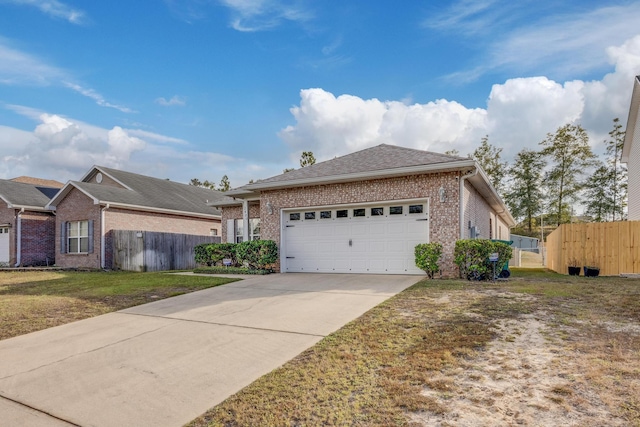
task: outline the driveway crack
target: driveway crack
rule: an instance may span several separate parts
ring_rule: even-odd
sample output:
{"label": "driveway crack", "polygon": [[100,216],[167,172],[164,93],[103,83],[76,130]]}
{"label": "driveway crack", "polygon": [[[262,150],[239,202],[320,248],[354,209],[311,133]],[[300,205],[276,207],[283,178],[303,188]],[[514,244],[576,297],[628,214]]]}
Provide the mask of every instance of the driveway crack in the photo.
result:
{"label": "driveway crack", "polygon": [[0,394],[0,398],[11,402],[34,411],[45,415],[51,418],[58,420],[67,424],[74,427],[82,427],[81,425],[77,424],[48,412],[35,407],[25,403]]}
{"label": "driveway crack", "polygon": [[[0,380],[4,380],[10,378],[20,375],[33,372],[45,367],[51,366],[77,357],[83,355],[88,354],[126,342],[156,331],[160,330],[172,325],[173,323],[160,326],[156,328],[139,333],[117,341],[111,342],[102,346],[94,348],[93,349],[81,352],[44,364],[38,366],[24,371],[14,373],[0,378]],[[169,320],[177,321],[181,319],[165,318]]]}

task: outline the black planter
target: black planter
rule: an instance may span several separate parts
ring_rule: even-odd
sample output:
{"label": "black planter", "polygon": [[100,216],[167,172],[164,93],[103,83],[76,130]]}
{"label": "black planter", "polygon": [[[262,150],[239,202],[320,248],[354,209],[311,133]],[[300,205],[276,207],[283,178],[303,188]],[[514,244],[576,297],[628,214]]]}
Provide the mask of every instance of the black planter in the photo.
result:
{"label": "black planter", "polygon": [[585,265],[584,269],[584,273],[586,277],[598,277],[600,269],[599,268],[587,267]]}
{"label": "black planter", "polygon": [[579,267],[575,267],[569,266],[568,269],[568,274],[572,276],[579,276],[581,268]]}

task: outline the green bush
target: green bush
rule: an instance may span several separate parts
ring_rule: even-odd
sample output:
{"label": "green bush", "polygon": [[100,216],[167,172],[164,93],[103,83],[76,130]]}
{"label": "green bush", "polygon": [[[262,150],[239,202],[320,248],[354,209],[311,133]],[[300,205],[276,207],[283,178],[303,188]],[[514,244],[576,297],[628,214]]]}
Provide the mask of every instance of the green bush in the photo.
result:
{"label": "green bush", "polygon": [[466,240],[457,240],[454,251],[454,262],[459,267],[460,277],[469,279],[482,280],[491,280],[493,275],[493,266],[489,259],[491,253],[498,253],[498,260],[496,266],[496,274],[499,274],[503,267],[512,256],[512,248],[507,244],[484,239],[470,239]]}
{"label": "green bush", "polygon": [[417,267],[425,271],[429,278],[433,279],[434,276],[440,269],[438,264],[442,255],[443,246],[439,243],[435,242],[434,243],[418,244],[415,248],[415,263]]}
{"label": "green bush", "polygon": [[271,240],[255,240],[253,241],[247,241],[237,244],[236,249],[237,260],[242,264],[246,264],[251,269],[267,269],[278,260],[278,249],[276,243]]}
{"label": "green bush", "polygon": [[195,261],[200,265],[212,266],[221,265],[224,259],[231,259],[231,266],[247,265],[251,269],[268,269],[278,260],[278,249],[276,243],[270,240],[257,240],[255,241],[248,241],[237,244],[233,243],[214,243],[197,245],[195,248]]}
{"label": "green bush", "polygon": [[211,266],[217,265],[221,264],[223,259],[232,259],[232,265],[237,265],[236,247],[236,243],[206,243],[195,246],[195,260],[197,264]]}

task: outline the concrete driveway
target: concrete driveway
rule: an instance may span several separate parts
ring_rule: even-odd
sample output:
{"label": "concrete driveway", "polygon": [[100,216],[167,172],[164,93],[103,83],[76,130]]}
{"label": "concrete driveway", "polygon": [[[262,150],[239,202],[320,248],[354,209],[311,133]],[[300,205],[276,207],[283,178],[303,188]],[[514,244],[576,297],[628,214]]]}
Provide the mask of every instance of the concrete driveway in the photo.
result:
{"label": "concrete driveway", "polygon": [[263,375],[280,366],[340,327],[421,279],[417,276],[318,274],[295,274],[290,273],[254,277],[238,282],[144,305],[6,340],[0,342],[0,424],[10,426],[180,426],[198,416]]}

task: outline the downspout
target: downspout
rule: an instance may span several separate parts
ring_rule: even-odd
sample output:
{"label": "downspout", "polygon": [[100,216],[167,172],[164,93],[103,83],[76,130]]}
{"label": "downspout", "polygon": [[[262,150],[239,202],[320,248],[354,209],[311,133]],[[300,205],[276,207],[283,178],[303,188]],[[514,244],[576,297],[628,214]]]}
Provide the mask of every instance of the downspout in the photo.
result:
{"label": "downspout", "polygon": [[110,207],[109,203],[107,203],[104,208],[101,209],[101,225],[100,223],[101,229],[101,237],[100,242],[101,250],[100,248],[101,264],[101,268],[105,270],[105,240],[106,242],[105,233],[105,211]]}
{"label": "downspout", "polygon": [[473,171],[467,173],[461,176],[459,180],[460,189],[459,190],[459,215],[460,235],[460,239],[465,239],[464,209],[464,184],[465,180],[476,175],[478,172],[478,168],[474,167]]}
{"label": "downspout", "polygon": [[19,267],[21,264],[21,231],[22,233],[21,226],[21,216],[23,212],[24,214],[25,209],[21,208],[16,217],[16,262],[15,267]]}

